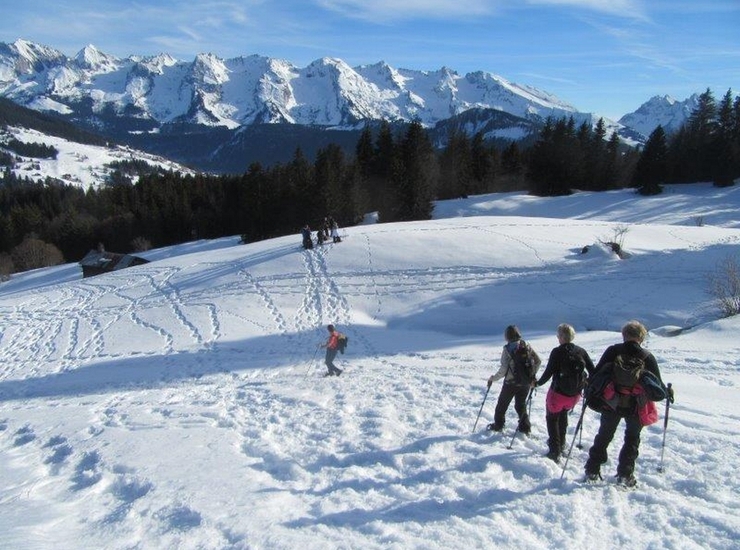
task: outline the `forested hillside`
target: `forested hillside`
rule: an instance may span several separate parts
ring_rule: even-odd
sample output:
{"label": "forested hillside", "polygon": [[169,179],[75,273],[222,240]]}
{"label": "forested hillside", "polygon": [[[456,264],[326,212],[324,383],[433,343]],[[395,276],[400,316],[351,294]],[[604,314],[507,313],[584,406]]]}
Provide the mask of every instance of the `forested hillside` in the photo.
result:
{"label": "forested hillside", "polygon": [[21,180],[5,169],[0,189],[0,268],[5,274],[62,261],[75,261],[100,242],[109,250],[127,252],[203,238],[240,234],[245,242],[298,232],[306,223],[314,227],[329,214],[342,226],[358,224],[366,213],[376,212],[380,222],[430,219],[434,201],[488,192],[525,189],[542,196],[565,195],[575,189],[597,191],[634,186],[644,196],[661,193],[661,184],[710,181],[719,186],[731,185],[740,174],[740,99],[728,91],[719,103],[708,89],[688,123],[676,133],[669,136],[658,126],[642,151],[627,147],[613,134],[608,137],[602,120],[592,129],[586,122],[577,127],[573,119],[548,120],[535,144],[525,148],[514,140],[504,147],[486,142],[479,133],[471,138],[461,131],[452,131],[443,150],[435,150],[426,130],[417,121],[400,132],[385,123],[374,129],[366,127],[357,141],[354,157],[346,154],[338,144],[320,149],[312,161],[298,149],[290,162],[267,168],[255,162],[244,175],[186,175],[154,172],[132,183],[125,178],[100,188],[84,190],[51,182],[37,183]]}

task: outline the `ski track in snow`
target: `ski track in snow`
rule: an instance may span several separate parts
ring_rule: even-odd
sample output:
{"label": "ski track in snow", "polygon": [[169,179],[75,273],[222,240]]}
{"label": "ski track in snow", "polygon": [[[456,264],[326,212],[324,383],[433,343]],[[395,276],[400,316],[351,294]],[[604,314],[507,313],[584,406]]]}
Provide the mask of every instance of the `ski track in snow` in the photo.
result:
{"label": "ski track in snow", "polygon": [[[334,261],[344,244],[294,252],[296,270],[278,275],[254,273],[249,257],[229,265],[208,262],[146,270],[143,275],[120,274],[29,293],[12,305],[0,305],[4,328],[0,342],[0,459],[9,467],[0,494],[2,525],[9,526],[1,544],[43,549],[53,541],[62,549],[105,543],[108,548],[156,547],[167,548],[443,548],[507,546],[549,548],[599,544],[609,548],[734,548],[740,535],[740,503],[733,468],[740,458],[740,415],[735,407],[722,416],[681,395],[671,411],[665,473],[659,474],[662,422],[645,429],[637,469],[638,489],[626,492],[612,484],[620,428],[603,471],[606,481],[591,486],[576,482],[599,423],[596,414],[586,411],[582,450],[575,448],[563,481],[560,466],[545,459],[544,387],[532,401],[533,437],[513,436],[513,409],[502,435],[481,430],[491,420],[499,386],[492,387],[475,434],[471,431],[487,379],[500,355],[498,339],[472,358],[455,348],[386,353],[381,342],[355,325],[355,300],[366,300],[368,316],[379,323],[386,314],[386,299],[407,294],[447,295],[496,284],[533,287],[606,326],[610,307],[620,299],[625,272],[604,273],[614,283],[598,304],[564,299],[561,284],[573,267],[540,255],[544,240],[571,249],[566,241],[523,239],[521,225],[475,226],[469,226],[535,257],[535,267],[500,269],[473,265],[382,268],[374,257],[382,231],[355,237],[367,264],[360,272],[338,271]],[[669,339],[656,340],[654,349],[669,381],[672,375],[703,380],[710,387],[734,396],[740,360],[675,349]],[[323,350],[315,349],[330,321],[351,336],[350,351],[337,357],[345,375],[324,379]],[[225,268],[223,284],[187,287],[182,280]],[[206,478],[201,491],[164,473],[173,463],[182,464],[182,475]],[[141,454],[159,437],[173,454],[160,464]],[[660,270],[660,255],[643,262],[642,269]],[[256,341],[234,339],[237,328],[250,331]],[[638,302],[653,293],[651,286],[631,296]],[[55,523],[72,514],[61,534]],[[568,444],[579,411],[571,415]],[[239,308],[247,299],[256,312]],[[524,304],[524,318],[537,312]],[[114,373],[104,365],[120,362]],[[540,348],[544,362],[550,349]]]}

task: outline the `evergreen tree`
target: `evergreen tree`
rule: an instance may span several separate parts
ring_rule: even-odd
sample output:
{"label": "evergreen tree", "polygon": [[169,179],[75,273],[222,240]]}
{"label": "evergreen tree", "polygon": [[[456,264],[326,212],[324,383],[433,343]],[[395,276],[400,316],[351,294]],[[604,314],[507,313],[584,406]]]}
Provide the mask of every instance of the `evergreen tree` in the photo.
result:
{"label": "evergreen tree", "polygon": [[486,192],[491,190],[496,173],[496,163],[495,150],[486,146],[482,132],[477,132],[473,137],[471,145],[471,192],[475,194]]}
{"label": "evergreen tree", "polygon": [[711,150],[709,154],[710,161],[713,167],[713,180],[716,186],[732,186],[734,178],[740,175],[738,168],[738,143],[734,138],[734,134],[736,125],[732,94],[731,90],[727,90],[718,107],[716,132],[711,144]]}
{"label": "evergreen tree", "polygon": [[717,128],[717,105],[711,89],[707,89],[704,93],[699,96],[697,106],[690,116],[686,126],[690,147],[694,150],[693,161],[687,159],[687,171],[684,176],[685,181],[704,181],[712,179],[714,170],[713,165],[716,160],[713,150]]}
{"label": "evergreen tree", "polygon": [[438,199],[458,198],[469,195],[473,190],[473,170],[472,151],[470,141],[463,131],[454,128],[450,134],[446,145],[439,156],[440,182],[438,193]]}
{"label": "evergreen tree", "polygon": [[570,195],[573,182],[581,181],[582,168],[580,144],[575,131],[575,122],[571,116],[569,120],[561,119],[553,123],[551,119],[547,120],[538,140],[531,151],[529,167],[533,193],[544,196]]}
{"label": "evergreen tree", "polygon": [[632,183],[634,187],[638,187],[641,194],[650,195],[657,194],[661,192],[660,184],[664,182],[667,166],[667,143],[665,131],[660,124],[650,135],[642,152],[637,163],[633,177]]}
{"label": "evergreen tree", "polygon": [[368,125],[366,125],[363,130],[359,138],[355,148],[356,156],[356,160],[360,174],[364,178],[368,179],[373,175],[375,162],[375,151],[372,138],[372,133]]}
{"label": "evergreen tree", "polygon": [[393,191],[394,202],[389,210],[381,211],[380,216],[382,221],[405,221],[430,219],[433,207],[432,202],[434,195],[437,179],[437,164],[433,149],[426,133],[419,122],[415,121],[408,128],[399,146],[400,154],[394,165],[393,186]]}

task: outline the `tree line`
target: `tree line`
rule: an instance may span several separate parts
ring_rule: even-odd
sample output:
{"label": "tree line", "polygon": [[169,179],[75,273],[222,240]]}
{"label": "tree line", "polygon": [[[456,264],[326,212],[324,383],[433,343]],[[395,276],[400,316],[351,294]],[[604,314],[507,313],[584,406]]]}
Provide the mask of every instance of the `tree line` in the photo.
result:
{"label": "tree line", "polygon": [[[634,186],[646,195],[660,192],[661,184],[712,180],[717,185],[730,185],[740,174],[740,99],[728,92],[718,103],[707,89],[685,126],[670,137],[658,126],[641,150],[624,145],[615,132],[608,136],[604,122],[576,124],[572,118],[547,120],[534,144],[525,147],[514,141],[504,146],[489,144],[480,133],[470,137],[461,130],[451,132],[443,149],[436,149],[419,121],[394,131],[388,122],[366,127],[358,139],[354,155],[348,155],[336,144],[320,150],[312,163],[298,148],[291,161],[268,168],[254,162],[243,175],[223,175],[162,173],[134,164],[118,167],[118,176],[99,188],[84,189],[49,180],[41,184],[18,178],[6,167],[0,179],[0,274],[78,260],[99,243],[115,252],[134,252],[202,238],[241,235],[244,243],[298,232],[306,223],[315,228],[329,214],[342,226],[356,225],[367,212],[377,212],[379,222],[430,219],[434,201],[496,191],[521,190],[544,196],[568,194],[573,189],[597,191]],[[138,183],[131,183],[132,172],[139,174]]]}

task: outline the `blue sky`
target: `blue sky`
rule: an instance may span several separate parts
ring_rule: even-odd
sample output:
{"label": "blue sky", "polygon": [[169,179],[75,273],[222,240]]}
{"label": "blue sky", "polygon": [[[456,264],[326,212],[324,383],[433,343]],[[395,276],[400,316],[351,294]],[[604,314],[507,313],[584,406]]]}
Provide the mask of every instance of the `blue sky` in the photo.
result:
{"label": "blue sky", "polygon": [[191,60],[197,53],[210,52],[224,58],[255,54],[284,59],[301,68],[320,57],[339,57],[353,66],[384,61],[396,68],[435,70],[445,65],[461,74],[478,70],[495,73],[511,81],[545,90],[581,110],[594,112],[616,119],[634,110],[654,95],[670,95],[679,100],[710,88],[719,100],[730,87],[735,95],[740,94],[740,0],[252,0],[158,0],[150,3],[125,0],[27,0],[0,6],[0,42],[11,42],[21,38],[47,45],[72,56],[88,43],[115,56],[150,55],[166,52],[181,60]]}

